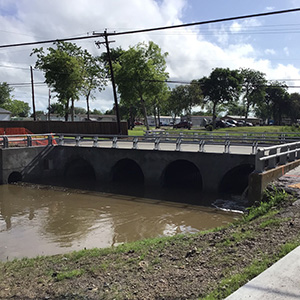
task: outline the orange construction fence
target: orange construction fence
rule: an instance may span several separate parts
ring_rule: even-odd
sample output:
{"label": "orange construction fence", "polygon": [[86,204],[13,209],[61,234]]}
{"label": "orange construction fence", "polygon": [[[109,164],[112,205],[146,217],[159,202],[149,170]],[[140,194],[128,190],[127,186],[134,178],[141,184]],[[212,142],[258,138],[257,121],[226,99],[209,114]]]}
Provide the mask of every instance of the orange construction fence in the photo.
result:
{"label": "orange construction fence", "polygon": [[[27,135],[34,134],[31,132],[27,129],[23,127],[2,128],[0,126],[0,135],[17,135],[21,136],[23,135]],[[37,139],[32,140],[32,146],[44,146],[48,145],[48,141],[46,140],[38,140],[39,136],[36,136]],[[25,143],[25,141],[23,142],[17,141],[19,142],[13,141],[13,143],[21,144]],[[52,142],[53,144],[57,144],[53,136],[52,135],[53,140]]]}

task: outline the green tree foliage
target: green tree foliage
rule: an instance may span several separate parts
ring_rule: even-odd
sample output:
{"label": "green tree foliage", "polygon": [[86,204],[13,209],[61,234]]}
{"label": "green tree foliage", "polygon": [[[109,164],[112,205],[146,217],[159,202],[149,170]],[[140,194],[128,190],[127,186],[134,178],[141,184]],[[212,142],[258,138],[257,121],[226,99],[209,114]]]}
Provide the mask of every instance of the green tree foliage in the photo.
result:
{"label": "green tree foliage", "polygon": [[46,55],[43,48],[37,49],[33,49],[32,54],[37,54],[37,59],[35,67],[44,71],[46,80],[45,81],[52,90],[57,93],[58,101],[64,106],[65,120],[66,122],[68,119],[70,100],[72,103],[72,109],[74,106],[74,101],[79,98],[80,91],[83,85],[83,78],[82,74],[84,63],[82,56],[81,57],[82,52],[81,48],[72,43],[62,42],[57,42],[53,44],[57,47],[49,47]]}
{"label": "green tree foliage", "polygon": [[97,89],[100,91],[103,90],[107,82],[105,69],[104,69],[101,57],[95,57],[90,54],[87,50],[84,50],[82,54],[83,59],[84,63],[83,81],[82,92],[86,99],[87,109],[87,118],[89,121],[90,115],[89,99],[94,97],[92,94],[93,91]]}
{"label": "green tree foliage", "polygon": [[25,101],[15,100],[11,98],[13,97],[10,93],[14,90],[5,82],[1,83],[0,84],[0,107],[11,112],[11,116],[16,117],[28,117],[30,112],[30,108],[28,104],[29,103],[23,102]]}
{"label": "green tree foliage", "polygon": [[184,114],[189,117],[192,113],[192,107],[198,105],[202,104],[202,92],[199,83],[194,79],[190,84],[177,86],[171,90],[171,92],[167,102],[167,108],[168,112],[172,115],[174,123],[177,116]]}
{"label": "green tree foliage", "polygon": [[261,72],[247,68],[248,69],[242,69],[241,68],[240,73],[242,77],[242,98],[244,106],[244,112],[245,120],[246,122],[251,108],[254,108],[255,104],[260,103],[264,101],[265,94],[265,90],[267,81],[265,78],[265,74]]}
{"label": "green tree foliage", "polygon": [[74,113],[74,101],[79,99],[80,93],[86,97],[88,117],[89,117],[89,100],[92,95],[92,91],[96,89],[101,91],[104,87],[106,82],[105,78],[105,74],[100,57],[93,57],[87,50],[83,50],[79,47],[72,43],[62,42],[54,43],[55,47],[48,47],[47,55],[43,49],[33,49],[32,54],[37,54],[37,59],[35,67],[44,71],[46,80],[45,81],[52,90],[57,93],[59,103],[63,105],[64,109],[65,120],[68,121],[69,107],[71,101],[72,107],[72,117]]}
{"label": "green tree foliage", "polygon": [[265,96],[265,100],[257,105],[256,111],[256,115],[262,119],[267,120],[273,118],[275,125],[281,125],[283,115],[289,115],[290,109],[291,108],[286,84],[276,81],[269,83],[265,90],[266,94]]}
{"label": "green tree foliage", "polygon": [[209,77],[204,77],[199,80],[201,87],[204,99],[204,103],[212,103],[213,125],[215,129],[216,119],[216,114],[217,116],[219,106],[222,105],[227,104],[235,100],[237,101],[240,94],[241,84],[242,80],[242,76],[240,75],[239,71],[235,70],[231,70],[227,68],[215,68],[211,73]]}
{"label": "green tree foliage", "polygon": [[137,106],[139,102],[144,116],[146,128],[150,129],[147,121],[147,111],[146,106],[153,98],[159,94],[166,84],[165,80],[169,77],[166,71],[166,63],[165,59],[168,53],[162,53],[158,45],[150,41],[148,44],[140,43],[126,51],[119,57],[117,63],[114,64],[115,78],[119,93],[121,96],[121,101],[128,107],[132,107]]}
{"label": "green tree foliage", "polygon": [[291,93],[289,99],[290,97],[290,105],[291,107],[289,111],[289,115],[291,119],[292,123],[297,123],[297,119],[299,119],[300,117],[300,94],[298,93]]}
{"label": "green tree foliage", "polygon": [[13,90],[6,82],[2,82],[4,83],[0,83],[0,106],[7,102],[11,97],[10,95]]}
{"label": "green tree foliage", "polygon": [[28,104],[26,102],[18,100],[14,100],[8,99],[5,103],[1,105],[1,107],[11,112],[13,117],[28,117],[30,112],[30,108]]}

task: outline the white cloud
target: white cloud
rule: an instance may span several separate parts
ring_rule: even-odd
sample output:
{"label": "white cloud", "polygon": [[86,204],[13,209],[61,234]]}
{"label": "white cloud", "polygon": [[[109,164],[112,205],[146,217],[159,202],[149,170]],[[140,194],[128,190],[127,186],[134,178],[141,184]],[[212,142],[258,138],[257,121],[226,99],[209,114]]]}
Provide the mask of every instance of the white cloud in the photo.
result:
{"label": "white cloud", "polygon": [[288,47],[284,47],[284,49],[283,49],[286,56],[289,56],[289,51]]}
{"label": "white cloud", "polygon": [[[81,35],[94,31],[101,32],[106,28],[110,31],[115,31],[119,32],[134,29],[157,27],[182,23],[182,17],[186,7],[191,4],[186,0],[126,0],[113,0],[109,1],[89,0],[54,0],[50,1],[32,0],[0,0],[0,44],[13,43],[52,39]],[[246,35],[239,35],[232,37],[230,33],[239,33],[248,28],[262,24],[259,19],[251,19],[224,25],[206,27],[211,35],[202,34],[202,29],[190,27],[173,30],[152,32],[132,35],[116,36],[110,39],[117,41],[110,46],[113,47],[120,46],[125,49],[130,45],[134,45],[139,42],[152,40],[160,46],[163,52],[168,52],[167,64],[171,79],[187,81],[209,75],[212,69],[216,67],[225,67],[234,68],[247,67],[259,70],[267,74],[269,79],[299,77],[299,70],[292,65],[273,65],[270,60],[264,59],[264,54],[271,55],[275,54],[276,50],[269,48],[264,51],[265,47],[259,48],[253,44],[253,39]],[[0,76],[0,82],[17,83],[30,83],[29,65],[34,65],[36,57],[29,57],[32,47],[27,47],[0,49]],[[104,110],[112,108],[113,100],[110,85],[105,92],[97,93],[96,100],[91,103],[91,107]],[[44,86],[36,86],[36,110],[46,110],[48,99],[48,88]],[[29,85],[25,87],[16,87],[14,92],[15,98],[29,102],[31,106],[31,91]],[[80,46],[87,48],[93,55],[99,55],[104,49],[98,50],[94,44],[94,40],[77,41]],[[34,75],[35,82],[40,82],[44,80],[41,72],[35,70]],[[84,107],[86,103],[82,100],[75,105]],[[1,65],[25,68],[5,68]],[[49,48],[49,44],[43,46]],[[287,47],[284,53],[288,53]]]}
{"label": "white cloud", "polygon": [[276,53],[277,52],[273,49],[266,49],[265,52],[265,54],[270,55],[275,55]]}

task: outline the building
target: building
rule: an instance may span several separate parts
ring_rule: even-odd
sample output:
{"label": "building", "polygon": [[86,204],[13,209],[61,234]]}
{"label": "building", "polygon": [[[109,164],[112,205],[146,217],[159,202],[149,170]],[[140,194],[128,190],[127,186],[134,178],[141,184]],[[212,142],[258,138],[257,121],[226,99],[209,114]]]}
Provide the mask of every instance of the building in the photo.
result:
{"label": "building", "polygon": [[6,110],[2,108],[0,108],[0,121],[10,121],[11,119],[11,112]]}

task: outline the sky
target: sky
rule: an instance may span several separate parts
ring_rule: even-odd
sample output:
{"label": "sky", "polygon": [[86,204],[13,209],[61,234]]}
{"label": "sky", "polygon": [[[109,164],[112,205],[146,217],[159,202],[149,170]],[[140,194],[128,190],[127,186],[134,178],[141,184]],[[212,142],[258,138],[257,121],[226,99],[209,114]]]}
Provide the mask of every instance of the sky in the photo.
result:
{"label": "sky", "polygon": [[[149,0],[28,0],[0,0],[0,45],[39,41],[92,35],[93,32],[117,32],[197,22],[297,8],[300,8],[300,0]],[[214,68],[218,67],[234,69],[249,68],[265,73],[267,79],[285,81],[289,87],[289,92],[300,92],[300,51],[300,11],[285,14],[245,19],[241,20],[152,32],[110,37],[114,41],[109,47],[121,47],[126,50],[140,42],[154,41],[168,55],[166,59],[170,80],[187,82],[209,75]],[[15,99],[27,102],[32,108],[32,96],[30,82],[30,66],[35,67],[36,55],[30,56],[33,47],[51,47],[52,43],[43,45],[0,48],[0,82],[6,82],[14,88],[13,94]],[[36,110],[47,111],[49,90],[44,81],[44,74],[39,70],[34,70],[35,94]],[[96,99],[90,102],[91,109],[107,110],[113,107],[113,93],[109,84],[103,92],[94,94]],[[95,45],[95,41],[103,41],[102,37],[74,42],[94,55],[99,55],[105,51],[104,47],[98,49]],[[74,105],[85,108],[86,104],[83,97]],[[51,103],[56,101],[55,94],[51,93]],[[176,87],[172,83],[171,88]]]}

